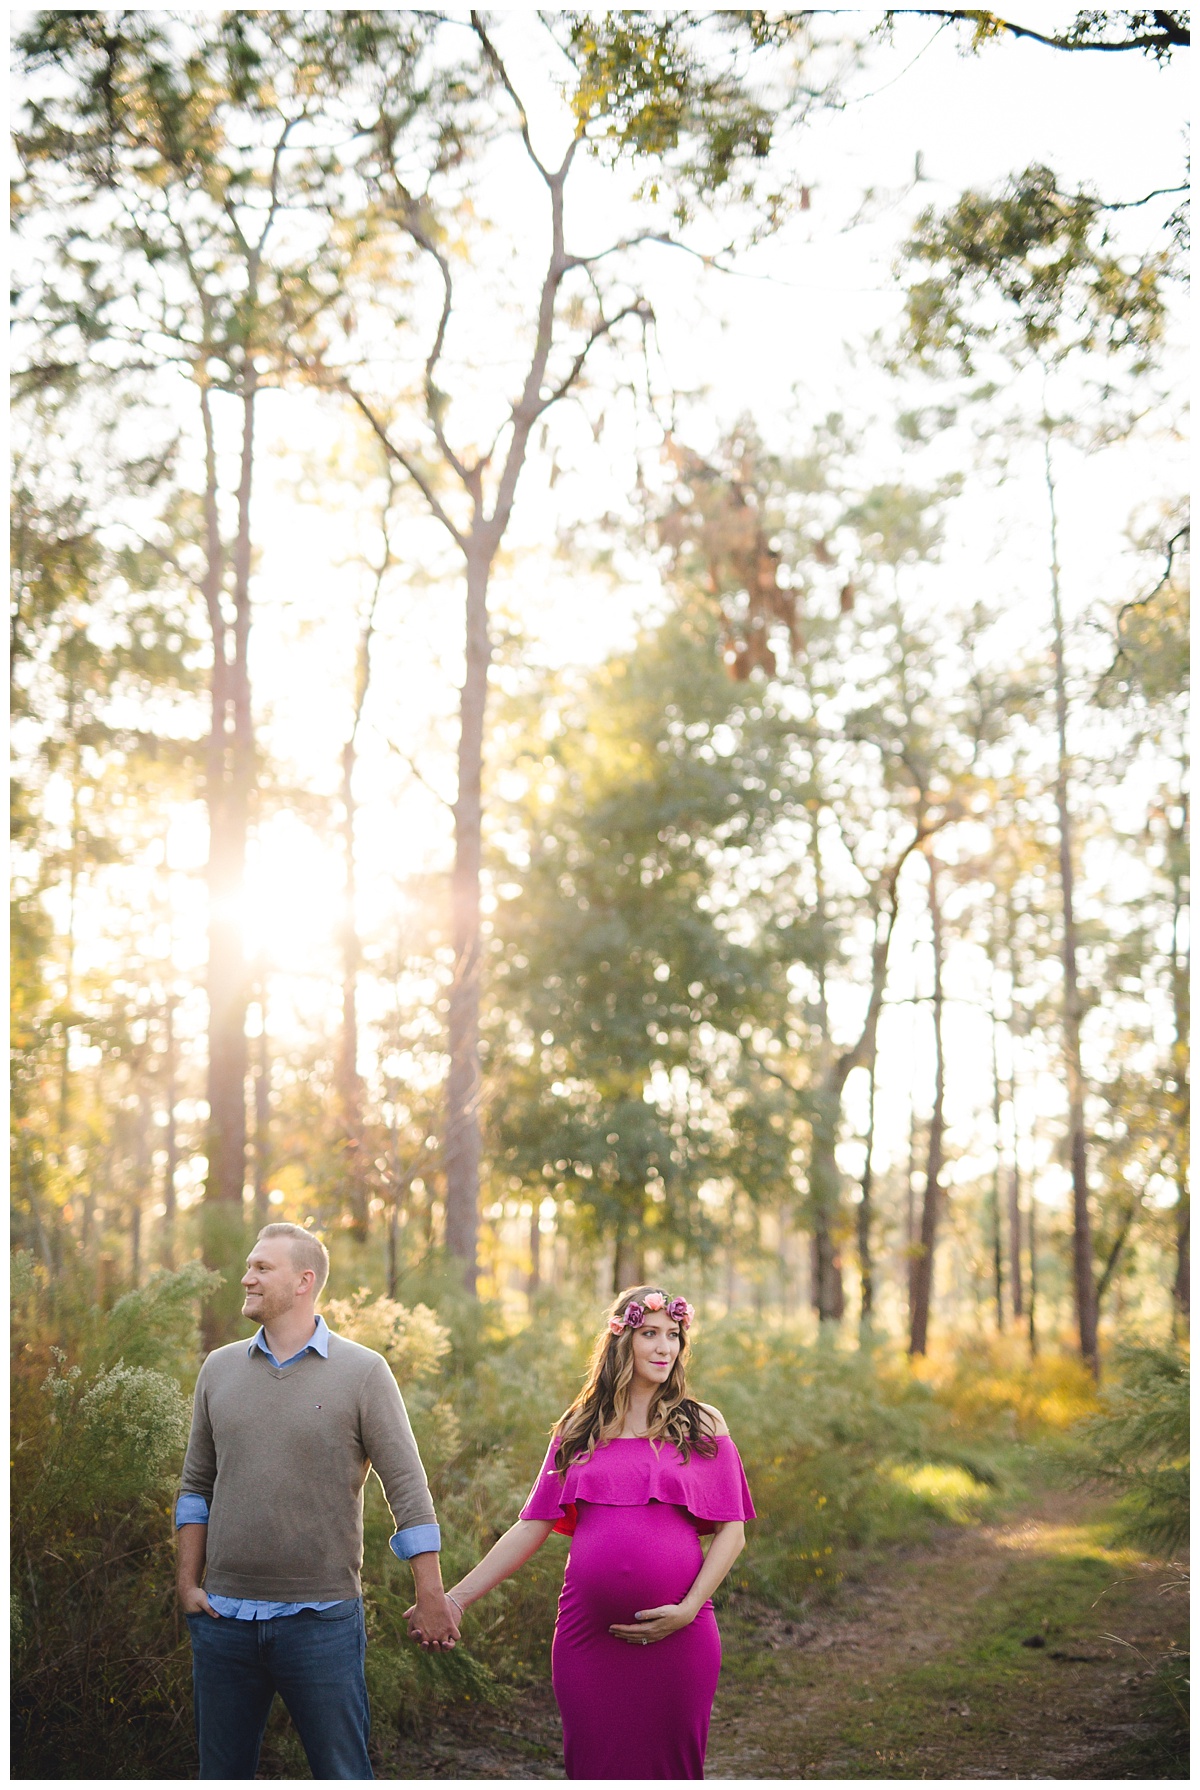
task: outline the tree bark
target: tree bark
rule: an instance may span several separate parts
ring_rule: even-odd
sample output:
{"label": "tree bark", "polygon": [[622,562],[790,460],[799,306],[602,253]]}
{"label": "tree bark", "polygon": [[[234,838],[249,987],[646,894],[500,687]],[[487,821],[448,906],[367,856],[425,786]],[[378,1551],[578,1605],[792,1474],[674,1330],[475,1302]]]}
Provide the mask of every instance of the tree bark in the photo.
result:
{"label": "tree bark", "polygon": [[229,1339],[240,1304],[236,1270],[245,1242],[243,1205],[246,1177],[248,1053],[246,1031],[249,983],[240,912],[255,769],[249,666],[251,546],[250,523],[254,442],[254,408],[257,383],[252,354],[247,353],[242,374],[242,439],[233,571],[233,621],[226,622],[222,603],[223,561],[218,518],[216,455],[208,388],[202,384],[207,470],[205,504],[209,555],[206,595],[214,646],[212,721],[208,758],[209,864],[209,1024],[207,1170],[203,1215],[203,1251],[206,1264],[225,1274],[225,1290],[206,1304],[202,1320],[203,1341],[209,1350]]}
{"label": "tree bark", "polygon": [[163,1174],[163,1202],[164,1210],[160,1253],[163,1266],[174,1268],[175,1229],[177,1220],[177,1200],[175,1182],[179,1158],[177,1117],[178,1053],[174,1022],[176,1001],[174,995],[168,995],[164,1009],[165,1140],[165,1164]]}
{"label": "tree bark", "polygon": [[143,1206],[151,1192],[152,1175],[151,1164],[152,1153],[151,1142],[152,1104],[145,1084],[139,1089],[134,1123],[136,1124],[132,1197],[130,1209],[130,1262],[132,1287],[140,1286],[142,1270],[142,1226]]}
{"label": "tree bark", "polygon": [[630,1237],[624,1229],[618,1229],[614,1247],[613,1291],[615,1296],[627,1287],[643,1284],[643,1258],[640,1240]]}
{"label": "tree bark", "polygon": [[1073,1280],[1080,1355],[1096,1378],[1099,1374],[1096,1291],[1087,1174],[1087,1143],[1085,1125],[1085,1089],[1081,1053],[1082,1000],[1078,977],[1077,938],[1074,898],[1073,835],[1069,798],[1070,765],[1067,736],[1068,711],[1057,533],[1056,493],[1048,437],[1045,444],[1045,476],[1050,510],[1051,582],[1057,762],[1055,792],[1059,837],[1059,864],[1062,910],[1063,1019],[1068,1099],[1068,1151],[1071,1168],[1073,1207]]}
{"label": "tree bark", "polygon": [[913,1305],[909,1352],[913,1356],[926,1354],[933,1282],[934,1254],[941,1196],[940,1177],[943,1165],[944,1105],[945,1075],[943,1028],[943,965],[944,949],[937,859],[931,850],[927,855],[929,867],[929,901],[933,947],[933,1011],[935,1054],[935,1089],[928,1144],[919,1249],[915,1256],[913,1280]]}
{"label": "tree bark", "polygon": [[260,972],[258,995],[260,1026],[254,1076],[254,1150],[253,1154],[254,1218],[257,1229],[261,1230],[269,1221],[270,1128],[271,1086],[266,982],[265,970]]}
{"label": "tree bark", "polygon": [[[206,1200],[231,1206],[241,1203],[245,1178],[246,1118],[245,1108],[247,976],[237,902],[244,883],[248,791],[238,722],[248,707],[248,688],[241,689],[249,613],[237,618],[231,631],[223,608],[224,553],[220,534],[215,436],[209,389],[202,385],[201,398],[206,440],[205,516],[208,559],[206,597],[213,644],[211,727],[207,760],[207,798],[210,838],[208,869],[209,923],[208,999],[209,1003],[207,1098],[208,1102]],[[248,405],[244,420],[238,547],[242,549],[242,522],[248,510],[252,412]]]}
{"label": "tree bark", "polygon": [[1002,1210],[1003,1148],[1001,1087],[999,1068],[997,1035],[999,1023],[993,992],[990,1014],[993,1137],[994,1155],[991,1195],[991,1233],[993,1284],[997,1331],[1003,1333],[1005,1322],[1003,1292],[1003,1214]]}
{"label": "tree bark", "polygon": [[380,560],[373,567],[373,584],[369,605],[357,642],[351,729],[342,750],[342,835],[344,862],[345,904],[341,934],[342,966],[342,1026],[335,1074],[349,1184],[352,1231],[361,1242],[368,1238],[370,1206],[370,1178],[366,1153],[363,1082],[358,1070],[357,985],[362,959],[357,910],[356,837],[357,810],[354,789],[358,737],[371,678],[371,649],[377,611],[385,577],[393,563],[388,528],[395,491],[395,474],[390,460],[385,457],[385,495],[380,520],[383,548]]}
{"label": "tree bark", "polygon": [[874,1284],[871,1229],[872,1223],[873,1170],[872,1163],[875,1127],[875,1108],[877,1052],[873,1050],[869,1064],[868,1113],[864,1166],[861,1182],[861,1199],[858,1212],[857,1239],[860,1275],[860,1328],[869,1331],[873,1320],[874,1298]]}
{"label": "tree bark", "polygon": [[839,1302],[840,1266],[835,1248],[833,1232],[841,1202],[840,1171],[836,1159],[836,1142],[841,1110],[840,1089],[823,1088],[817,1096],[817,1106],[813,1116],[809,1172],[809,1194],[813,1223],[813,1303],[821,1323],[835,1322]]}
{"label": "tree bark", "polygon": [[461,693],[457,799],[454,806],[455,856],[451,884],[451,924],[454,961],[448,1016],[450,1066],[447,1089],[447,1129],[445,1155],[447,1247],[460,1263],[466,1289],[474,1292],[477,1274],[478,1194],[481,1153],[479,1032],[481,963],[482,762],[488,674],[491,652],[487,607],[487,591],[491,553],[476,546],[468,560],[465,675]]}
{"label": "tree bark", "polygon": [[840,1127],[844,1087],[852,1070],[873,1061],[888,971],[890,948],[898,913],[898,880],[906,860],[925,836],[923,826],[918,824],[912,838],[877,884],[875,941],[873,946],[869,1003],[863,1026],[854,1044],[831,1060],[812,1095],[811,1140],[809,1171],[809,1202],[813,1232],[813,1302],[822,1323],[837,1322],[844,1314],[845,1304],[837,1237],[841,1204],[840,1193],[841,1179],[836,1160],[836,1146]]}
{"label": "tree bark", "polygon": [[335,1080],[343,1135],[342,1146],[346,1166],[352,1234],[360,1243],[367,1240],[369,1224],[369,1192],[364,1149],[363,1086],[358,1067],[357,985],[361,962],[361,945],[358,931],[355,847],[356,812],[353,785],[356,756],[356,727],[342,749],[342,830],[345,884],[345,909],[341,931],[342,971],[342,1022],[335,1072]]}
{"label": "tree bark", "polygon": [[1024,1291],[1022,1261],[1022,1233],[1020,1203],[1020,1171],[1014,1159],[1008,1178],[1008,1219],[1010,1282],[1010,1291],[1014,1323],[1024,1315]]}
{"label": "tree bark", "polygon": [[1173,1150],[1177,1196],[1175,1223],[1176,1266],[1172,1290],[1176,1323],[1186,1332],[1190,1322],[1190,1290],[1189,1087],[1188,1056],[1190,1032],[1190,945],[1181,945],[1181,923],[1184,905],[1183,879],[1187,858],[1187,827],[1188,803],[1186,795],[1180,795],[1181,818],[1178,827],[1170,826],[1168,836],[1172,890],[1171,982],[1174,1025],[1171,1072],[1172,1113],[1175,1137]]}
{"label": "tree bark", "polygon": [[917,1135],[918,1130],[914,1092],[910,1087],[910,1113],[908,1158],[905,1188],[905,1218],[904,1241],[905,1281],[908,1321],[908,1325],[911,1332],[914,1305],[914,1282],[916,1255],[916,1193],[915,1186]]}
{"label": "tree bark", "polygon": [[1028,1194],[1027,1227],[1029,1258],[1028,1340],[1031,1359],[1036,1359],[1038,1352],[1038,1342],[1036,1308],[1038,1285],[1036,1248],[1036,1203],[1032,1183]]}
{"label": "tree bark", "polygon": [[1024,1316],[1024,1295],[1022,1261],[1022,1231],[1020,1201],[1021,1183],[1019,1163],[1020,1131],[1019,1127],[1017,1053],[1014,1023],[1017,976],[1015,952],[1015,921],[1010,890],[1006,906],[1006,941],[1009,970],[1008,1032],[1010,1057],[1009,1062],[1008,1099],[1011,1124],[1012,1154],[1008,1191],[1008,1218],[1011,1297],[1014,1322]]}

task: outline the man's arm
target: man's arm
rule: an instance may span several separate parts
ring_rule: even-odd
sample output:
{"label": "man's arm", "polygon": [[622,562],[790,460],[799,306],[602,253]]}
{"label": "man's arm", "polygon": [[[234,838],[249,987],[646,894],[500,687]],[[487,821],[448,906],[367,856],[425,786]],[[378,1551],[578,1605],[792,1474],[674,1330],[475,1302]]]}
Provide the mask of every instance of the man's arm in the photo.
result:
{"label": "man's arm", "polygon": [[203,1577],[206,1557],[207,1525],[200,1523],[184,1523],[177,1530],[177,1592],[184,1614],[203,1613],[220,1621],[219,1613],[213,1608],[201,1582]]}
{"label": "man's arm", "polygon": [[393,1553],[408,1561],[413,1572],[416,1599],[408,1632],[429,1648],[453,1648],[459,1634],[459,1613],[445,1597],[440,1572],[440,1534],[426,1476],[399,1389],[386,1361],[381,1359],[364,1388],[360,1410],[361,1437],[368,1457],[383,1486],[397,1530],[391,1541]]}

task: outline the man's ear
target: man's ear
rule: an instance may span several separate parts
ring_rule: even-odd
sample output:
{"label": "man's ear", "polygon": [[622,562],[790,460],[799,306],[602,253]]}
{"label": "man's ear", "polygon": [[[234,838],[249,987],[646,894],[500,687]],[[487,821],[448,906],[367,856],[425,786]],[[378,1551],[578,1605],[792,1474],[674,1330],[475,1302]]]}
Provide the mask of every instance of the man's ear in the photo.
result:
{"label": "man's ear", "polygon": [[315,1286],[316,1277],[313,1269],[307,1269],[302,1272],[297,1289],[297,1297],[305,1297],[312,1293]]}

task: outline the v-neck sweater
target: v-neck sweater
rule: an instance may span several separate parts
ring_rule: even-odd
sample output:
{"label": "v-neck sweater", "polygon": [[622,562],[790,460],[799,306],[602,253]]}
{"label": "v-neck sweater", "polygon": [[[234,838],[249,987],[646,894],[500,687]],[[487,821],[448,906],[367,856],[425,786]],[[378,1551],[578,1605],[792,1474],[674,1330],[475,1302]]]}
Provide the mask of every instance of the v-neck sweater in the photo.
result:
{"label": "v-neck sweater", "polygon": [[217,1349],[206,1358],[198,1378],[180,1492],[202,1496],[209,1503],[205,1587],[212,1594],[283,1601],[350,1599],[361,1595],[364,1481],[373,1468],[378,1475],[398,1530],[436,1522],[433,1504],[401,1394],[386,1359],[376,1352],[331,1333],[327,1359],[311,1351],[279,1368],[260,1348],[248,1354],[243,1340]]}

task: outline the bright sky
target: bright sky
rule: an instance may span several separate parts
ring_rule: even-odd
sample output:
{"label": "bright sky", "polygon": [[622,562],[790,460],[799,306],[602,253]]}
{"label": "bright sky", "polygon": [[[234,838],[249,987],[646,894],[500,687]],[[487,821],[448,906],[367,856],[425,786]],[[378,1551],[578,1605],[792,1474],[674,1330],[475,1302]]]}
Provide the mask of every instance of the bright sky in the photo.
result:
{"label": "bright sky", "polygon": [[[894,324],[900,299],[890,265],[905,228],[925,205],[947,205],[969,184],[990,185],[1038,160],[1110,200],[1130,200],[1183,179],[1186,59],[1162,69],[1138,55],[1063,54],[1006,39],[968,57],[954,33],[915,17],[898,22],[891,45],[875,45],[846,81],[844,110],[817,115],[805,132],[799,163],[813,206],[724,276],[663,248],[643,249],[637,264],[657,316],[656,396],[664,407],[671,388],[693,395],[678,408],[682,434],[703,448],[747,411],[774,448],[802,447],[810,425],[832,409],[879,426],[906,404],[866,350],[869,336]],[[254,679],[263,738],[301,787],[333,794],[348,716],[355,613],[368,581],[352,555],[378,546],[344,417],[330,402],[289,394],[262,401],[260,439],[264,447],[254,525],[262,551],[255,592]],[[402,563],[386,581],[359,782],[361,922],[368,938],[393,924],[397,880],[447,862],[448,820],[444,805],[414,778],[386,740],[410,754],[433,787],[453,795],[452,744],[462,614],[455,562],[434,528],[403,503],[394,542]],[[525,629],[529,656],[557,663],[592,662],[625,641],[656,591],[652,572],[638,567],[618,591],[552,559],[559,525],[621,508],[632,481],[632,451],[657,455],[656,424],[622,401],[598,443],[578,411],[562,411],[554,435],[565,474],[551,492],[544,461],[528,466],[493,600]],[[273,1023],[319,1025],[331,998],[332,938],[342,895],[337,844],[284,813],[262,829],[250,902],[250,928],[276,962]],[[1062,466],[1065,593],[1071,615],[1126,590],[1130,574],[1121,533],[1136,507],[1183,486],[1182,449],[1162,440],[1088,461],[1068,457]],[[1044,507],[1037,489],[1021,474],[958,508],[943,569],[927,582],[930,602],[969,586],[1010,601],[1018,635],[1044,624]],[[485,197],[499,225],[496,276],[527,292],[544,237],[535,184],[516,161],[501,167]],[[978,1007],[950,1007],[951,1121],[963,1126],[987,1100],[989,1039]],[[593,247],[622,212],[618,182],[595,167],[580,168],[576,247]],[[515,8],[498,14],[497,43],[532,83],[541,57],[534,15]],[[906,1150],[909,1087],[886,1089],[880,1104],[881,1156]],[[170,846],[180,870],[204,861],[202,816],[180,816]],[[560,126],[551,90],[530,88],[535,134],[551,155]],[[1116,215],[1131,242],[1152,240],[1165,215],[1164,202]],[[508,360],[512,345],[493,322],[488,340],[471,344],[493,367]],[[885,1022],[900,1061],[913,1023],[913,1007],[898,1007]],[[877,477],[904,476],[896,452],[876,426]],[[333,445],[351,462],[338,481],[314,469]],[[896,957],[921,980],[924,964],[902,937]],[[1040,7],[1036,23],[1073,18],[1075,8]],[[985,992],[963,959],[964,1001]],[[865,222],[850,228],[868,187],[877,194]],[[865,11],[836,22],[864,30],[880,15]],[[297,501],[306,483],[326,504]]]}

